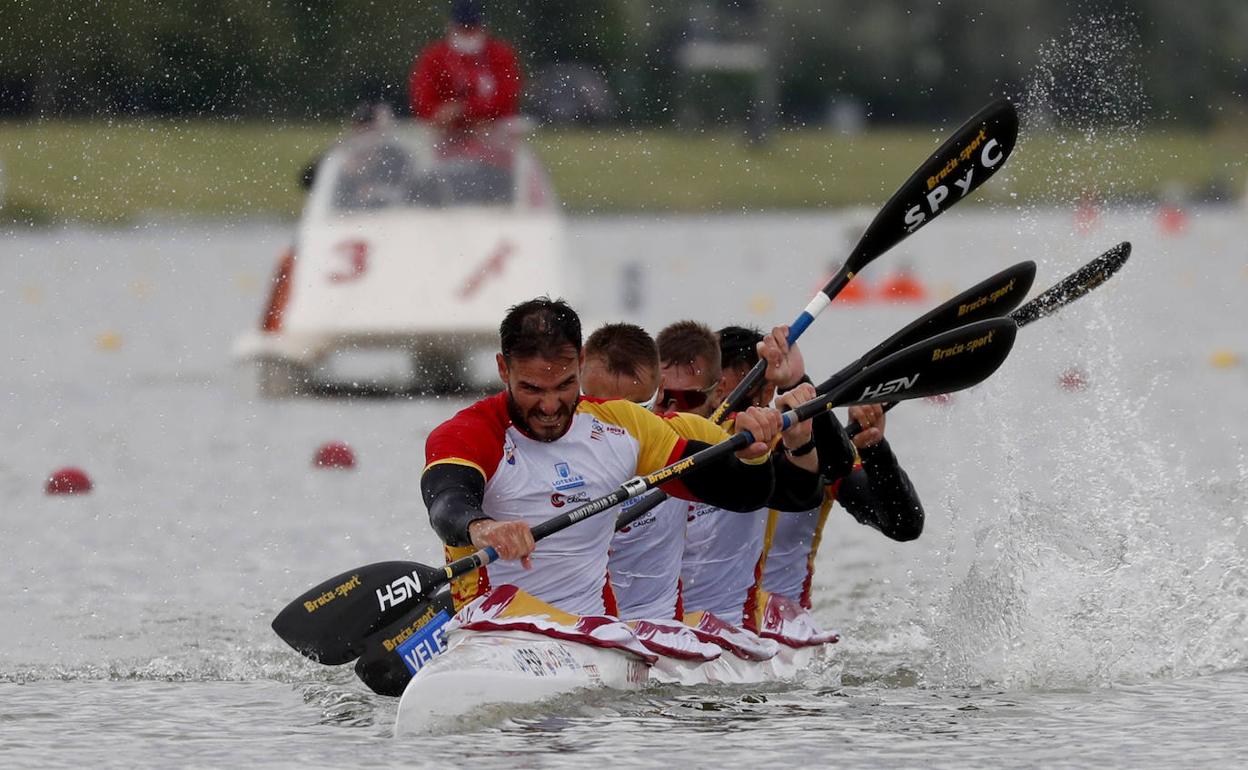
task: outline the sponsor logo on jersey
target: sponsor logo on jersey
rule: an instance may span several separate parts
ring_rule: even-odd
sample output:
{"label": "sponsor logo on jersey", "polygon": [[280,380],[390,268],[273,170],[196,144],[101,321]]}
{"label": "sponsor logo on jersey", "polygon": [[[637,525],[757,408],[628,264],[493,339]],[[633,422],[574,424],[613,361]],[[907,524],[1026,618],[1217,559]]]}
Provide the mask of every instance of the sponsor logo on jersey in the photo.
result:
{"label": "sponsor logo on jersey", "polygon": [[553,486],[556,491],[563,492],[585,486],[586,482],[583,476],[574,472],[567,462],[559,462],[554,465],[558,477],[553,481]]}
{"label": "sponsor logo on jersey", "polygon": [[588,492],[580,492],[567,495],[557,492],[551,494],[550,502],[553,508],[562,508],[566,503],[588,502],[589,498]]}
{"label": "sponsor logo on jersey", "polygon": [[516,449],[515,445],[510,438],[507,438],[504,443],[503,451],[505,463],[513,467],[516,463],[515,454]]}

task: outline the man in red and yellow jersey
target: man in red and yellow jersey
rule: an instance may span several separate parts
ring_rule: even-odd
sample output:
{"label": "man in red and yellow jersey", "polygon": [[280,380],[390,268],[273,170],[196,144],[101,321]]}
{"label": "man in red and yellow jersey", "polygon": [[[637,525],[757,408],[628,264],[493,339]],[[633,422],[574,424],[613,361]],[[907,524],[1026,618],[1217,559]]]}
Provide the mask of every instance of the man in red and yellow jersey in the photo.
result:
{"label": "man in red and yellow jersey", "polygon": [[[614,527],[614,516],[591,517],[535,544],[531,528],[561,511],[607,494],[632,476],[651,472],[705,448],[707,444],[682,438],[661,418],[628,401],[603,401],[580,396],[580,368],[583,360],[580,322],[574,311],[562,301],[540,298],[512,307],[500,326],[499,374],[506,389],[459,412],[432,432],[426,444],[426,466],[420,483],[432,524],[453,558],[472,549],[494,547],[501,560],[458,581],[453,588],[457,605],[482,593],[491,584],[510,583],[565,612],[583,615],[615,612],[607,571],[608,547]],[[737,430],[750,430],[756,441],[746,448],[662,486],[667,493],[686,499],[707,501],[732,510],[754,510],[767,502],[774,486],[768,445],[781,429],[780,413],[772,409],[752,408],[738,415]]]}

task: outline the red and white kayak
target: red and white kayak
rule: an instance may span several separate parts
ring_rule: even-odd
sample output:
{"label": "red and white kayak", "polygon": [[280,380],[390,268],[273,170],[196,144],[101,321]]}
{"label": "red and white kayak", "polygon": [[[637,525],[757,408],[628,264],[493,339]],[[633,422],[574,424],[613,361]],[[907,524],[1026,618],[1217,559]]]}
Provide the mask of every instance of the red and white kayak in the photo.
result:
{"label": "red and white kayak", "polygon": [[531,703],[583,689],[602,688],[633,690],[652,684],[746,684],[793,679],[827,657],[828,644],[786,645],[745,632],[709,615],[686,618],[691,626],[674,621],[646,621],[630,624],[603,616],[568,616],[507,586],[463,609],[447,627],[445,651],[432,657],[417,670],[401,696],[395,726],[396,735],[416,733],[453,725],[483,706]]}

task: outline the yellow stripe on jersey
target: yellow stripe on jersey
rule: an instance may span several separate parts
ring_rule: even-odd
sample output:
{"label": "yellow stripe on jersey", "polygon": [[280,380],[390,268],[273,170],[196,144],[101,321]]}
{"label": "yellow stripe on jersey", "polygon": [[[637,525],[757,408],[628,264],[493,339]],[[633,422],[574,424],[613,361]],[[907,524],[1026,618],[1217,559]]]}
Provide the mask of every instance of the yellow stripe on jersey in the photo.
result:
{"label": "yellow stripe on jersey", "polygon": [[471,461],[460,458],[445,458],[429,463],[421,473],[427,472],[430,468],[443,464],[453,464],[468,467],[475,469],[482,474],[482,476],[488,480],[488,476],[481,466]]}
{"label": "yellow stripe on jersey", "polygon": [[691,413],[677,413],[663,416],[663,418],[674,431],[683,438],[695,440],[710,444],[715,444],[728,439],[730,437],[726,430],[708,419]]}
{"label": "yellow stripe on jersey", "polygon": [[612,424],[624,429],[638,442],[639,446],[636,474],[643,475],[651,473],[666,466],[672,457],[673,451],[682,437],[663,418],[632,402],[624,400],[596,401],[582,398],[577,407],[577,412],[590,414],[603,422]]}

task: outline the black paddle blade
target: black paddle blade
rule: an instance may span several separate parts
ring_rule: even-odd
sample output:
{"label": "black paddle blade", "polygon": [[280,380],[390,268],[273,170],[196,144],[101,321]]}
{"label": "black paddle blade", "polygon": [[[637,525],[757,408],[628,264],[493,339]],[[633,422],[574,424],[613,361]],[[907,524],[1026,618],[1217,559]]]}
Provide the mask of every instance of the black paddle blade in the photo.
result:
{"label": "black paddle blade", "polygon": [[1020,304],[1033,285],[1036,273],[1035,262],[1028,260],[1007,268],[952,298],[900,330],[863,357],[862,364],[869,364],[903,348],[942,332],[984,319],[1004,316]]}
{"label": "black paddle blade", "polygon": [[996,371],[1004,361],[1012,348],[1017,332],[1017,325],[1009,317],[982,320],[929,338],[901,350],[864,369],[831,392],[828,405],[839,406],[905,400],[953,392],[978,384]]}
{"label": "black paddle blade", "polygon": [[272,629],[290,646],[304,655],[325,665],[338,665],[349,662],[362,654],[365,637],[404,614],[416,601],[424,599],[429,587],[445,582],[444,571],[413,562],[391,561],[367,565],[335,576],[310,589],[286,606],[272,621]]}
{"label": "black paddle blade", "polygon": [[1103,254],[1013,312],[1011,316],[1020,327],[1046,316],[1085,295],[1108,280],[1125,264],[1131,253],[1131,243],[1123,241]]}
{"label": "black paddle blade", "polygon": [[417,669],[425,662],[444,649],[444,636],[441,628],[455,613],[450,591],[440,591],[431,598],[415,605],[402,617],[368,638],[354,668],[357,677],[376,694],[399,697]]}
{"label": "black paddle blade", "polygon": [[850,271],[855,273],[872,260],[967,196],[1001,168],[1015,146],[1018,132],[1018,117],[1014,107],[1007,100],[999,99],[980,110],[945,141],[893,195],[871,223],[846,262]]}

